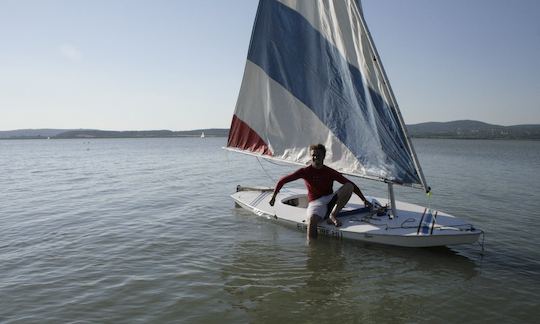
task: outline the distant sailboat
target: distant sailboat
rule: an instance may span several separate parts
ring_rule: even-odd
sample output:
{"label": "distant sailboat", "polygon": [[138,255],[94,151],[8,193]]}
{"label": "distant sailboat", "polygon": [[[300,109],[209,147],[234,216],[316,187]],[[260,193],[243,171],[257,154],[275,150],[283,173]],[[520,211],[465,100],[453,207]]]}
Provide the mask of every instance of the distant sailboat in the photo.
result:
{"label": "distant sailboat", "polygon": [[203,131],[200,136],[201,138],[205,138],[205,134],[204,131]]}
{"label": "distant sailboat", "polygon": [[[229,134],[227,149],[260,157],[305,166],[310,160],[309,144],[323,143],[327,149],[326,164],[342,173],[385,183],[388,188],[388,199],[368,197],[375,205],[386,206],[375,211],[366,210],[358,197],[354,196],[346,207],[341,228],[321,222],[318,227],[319,233],[337,237],[391,245],[414,247],[438,246],[476,242],[483,232],[472,225],[443,212],[395,200],[393,186],[400,185],[430,191],[424,176],[393,93],[365,22],[359,0],[260,0],[243,79]],[[278,194],[274,207],[269,205],[272,188],[249,188],[238,186],[232,197],[237,204],[256,214],[305,231],[307,199],[306,190],[284,189]]]}

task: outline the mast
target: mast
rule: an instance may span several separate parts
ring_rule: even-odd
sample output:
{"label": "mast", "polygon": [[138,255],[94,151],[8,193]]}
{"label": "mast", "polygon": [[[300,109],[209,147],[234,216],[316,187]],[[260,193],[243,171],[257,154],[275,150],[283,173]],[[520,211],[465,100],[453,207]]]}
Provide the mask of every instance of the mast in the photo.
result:
{"label": "mast", "polygon": [[[360,21],[366,33],[369,45],[374,55],[373,60],[383,79],[384,84],[388,91],[391,101],[391,108],[397,118],[401,128],[404,133],[407,146],[412,155],[415,168],[420,178],[423,188],[427,193],[431,190],[426,181],[414,148],[407,130],[406,125],[400,111],[398,104],[384,68],[381,62],[380,57],[376,48],[372,37],[364,18],[362,5],[361,4],[361,0],[358,0],[358,3],[360,11]],[[393,190],[389,186],[389,191],[393,197]]]}

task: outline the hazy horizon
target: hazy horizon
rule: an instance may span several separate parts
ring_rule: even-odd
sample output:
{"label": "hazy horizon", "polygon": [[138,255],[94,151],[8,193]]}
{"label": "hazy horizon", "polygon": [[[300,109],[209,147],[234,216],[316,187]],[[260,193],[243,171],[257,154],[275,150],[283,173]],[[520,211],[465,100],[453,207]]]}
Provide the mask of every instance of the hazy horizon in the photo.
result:
{"label": "hazy horizon", "polygon": [[[229,127],[206,127],[186,129],[110,129],[88,128],[58,128],[44,127],[42,128],[22,128],[16,129],[0,130],[0,132],[20,131],[27,130],[63,130],[67,131],[76,130],[85,130],[108,131],[122,132],[131,131],[162,131],[183,132],[196,131],[212,129],[229,129]],[[526,125],[540,126],[540,123],[537,124],[533,123],[526,124],[504,125],[487,123],[482,121],[474,120],[468,120],[460,119],[462,120],[442,121],[443,122],[435,121],[430,121],[418,123],[406,123],[407,126],[428,123],[446,123],[468,121],[478,122],[496,126],[510,127],[513,126],[528,126]]]}

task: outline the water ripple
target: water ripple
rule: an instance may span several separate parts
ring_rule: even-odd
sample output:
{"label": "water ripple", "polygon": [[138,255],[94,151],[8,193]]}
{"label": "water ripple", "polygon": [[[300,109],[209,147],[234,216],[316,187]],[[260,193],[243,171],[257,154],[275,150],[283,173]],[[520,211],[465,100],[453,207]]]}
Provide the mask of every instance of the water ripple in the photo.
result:
{"label": "water ripple", "polygon": [[[401,249],[323,238],[307,244],[305,234],[275,224],[234,207],[229,197],[237,183],[272,186],[274,181],[267,178],[253,159],[223,151],[224,139],[166,139],[116,140],[2,141],[5,194],[0,199],[0,294],[2,302],[0,317],[6,323],[37,322],[280,322],[333,321],[350,322],[437,322],[444,318],[451,322],[526,322],[536,314],[540,265],[536,242],[538,202],[535,198],[537,162],[521,158],[539,159],[539,143],[527,143],[520,149],[503,142],[419,141],[417,149],[435,192],[431,205],[465,217],[487,231],[486,252],[482,258],[477,246],[435,249]],[[425,204],[425,195],[405,189],[396,189],[402,199]],[[375,183],[358,181],[359,185],[371,194],[387,195]],[[267,171],[276,178],[292,169],[269,165]],[[509,166],[522,169],[525,176],[518,172],[502,172]],[[507,187],[517,176],[523,185]],[[513,153],[500,155],[503,162],[493,157],[506,150]]]}

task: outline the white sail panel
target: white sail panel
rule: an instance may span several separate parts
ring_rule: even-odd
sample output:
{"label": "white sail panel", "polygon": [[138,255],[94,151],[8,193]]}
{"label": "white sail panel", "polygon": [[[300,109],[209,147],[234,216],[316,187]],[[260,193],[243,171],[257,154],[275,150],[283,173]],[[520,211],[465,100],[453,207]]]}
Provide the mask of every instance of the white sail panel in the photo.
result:
{"label": "white sail panel", "polygon": [[[302,164],[307,164],[311,159],[308,147],[314,143],[322,143],[327,149],[326,164],[343,172],[353,174],[366,174],[366,171],[353,154],[320,120],[312,111],[279,84],[273,80],[258,66],[248,61],[246,65],[245,72],[235,114],[238,118],[247,124],[267,143],[273,157],[286,161]],[[251,109],[257,106],[261,109]]]}
{"label": "white sail panel", "polygon": [[[372,62],[365,62],[363,52],[370,51],[369,46],[360,41],[358,37],[365,38],[360,31],[362,27],[355,0],[316,0],[308,1],[286,0],[278,0],[283,4],[296,11],[328,41],[334,45],[347,60],[351,64],[359,69],[365,64],[369,64]],[[366,57],[371,57],[368,52]]]}

